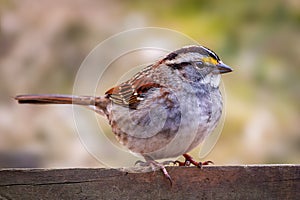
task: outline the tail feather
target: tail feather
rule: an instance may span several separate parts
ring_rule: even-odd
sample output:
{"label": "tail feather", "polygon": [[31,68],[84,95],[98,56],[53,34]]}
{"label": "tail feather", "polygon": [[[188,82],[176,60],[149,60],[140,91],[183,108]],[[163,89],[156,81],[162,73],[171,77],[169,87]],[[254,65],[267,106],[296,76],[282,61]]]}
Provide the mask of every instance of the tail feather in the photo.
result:
{"label": "tail feather", "polygon": [[19,95],[15,97],[15,101],[16,100],[21,104],[67,104],[86,105],[95,105],[96,103],[96,97],[90,96],[77,96],[69,95],[49,94],[31,94],[29,95]]}
{"label": "tail feather", "polygon": [[102,115],[107,115],[107,106],[110,101],[109,99],[104,97],[84,96],[63,95],[57,94],[30,94],[28,95],[19,95],[15,97],[15,101],[16,100],[21,104],[73,104],[78,105],[85,106],[89,108]]}

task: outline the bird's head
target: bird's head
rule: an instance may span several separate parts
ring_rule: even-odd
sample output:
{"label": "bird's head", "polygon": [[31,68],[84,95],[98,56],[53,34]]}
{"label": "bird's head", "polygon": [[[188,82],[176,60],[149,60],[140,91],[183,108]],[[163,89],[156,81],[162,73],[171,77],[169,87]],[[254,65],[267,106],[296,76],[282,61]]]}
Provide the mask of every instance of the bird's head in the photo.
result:
{"label": "bird's head", "polygon": [[193,65],[200,69],[205,68],[212,72],[221,74],[231,72],[232,70],[233,69],[222,62],[217,54],[211,50],[205,47],[201,46],[191,45],[193,46],[186,46],[170,53],[164,58],[164,60],[165,64],[170,66],[181,67],[185,66],[189,64]]}

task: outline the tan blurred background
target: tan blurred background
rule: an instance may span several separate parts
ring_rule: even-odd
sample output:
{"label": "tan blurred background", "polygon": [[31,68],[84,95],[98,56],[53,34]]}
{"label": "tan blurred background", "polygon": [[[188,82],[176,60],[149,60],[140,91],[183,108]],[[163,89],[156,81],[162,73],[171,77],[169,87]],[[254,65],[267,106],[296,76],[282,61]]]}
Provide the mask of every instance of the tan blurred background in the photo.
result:
{"label": "tan blurred background", "polygon": [[[263,0],[241,1],[236,0],[222,1],[142,1],[90,1],[52,0],[46,1],[28,0],[18,1],[0,0],[0,167],[100,167],[100,163],[87,152],[77,136],[71,106],[29,106],[19,105],[12,99],[16,94],[33,93],[72,93],[74,79],[81,63],[85,57],[98,43],[115,34],[128,29],[149,26],[155,26],[173,29],[188,35],[203,45],[215,50],[226,63],[234,68],[234,73],[223,76],[226,92],[226,119],[223,131],[214,149],[205,159],[212,160],[217,164],[288,163],[300,163],[300,28],[300,0]],[[198,152],[192,152],[196,157]]]}

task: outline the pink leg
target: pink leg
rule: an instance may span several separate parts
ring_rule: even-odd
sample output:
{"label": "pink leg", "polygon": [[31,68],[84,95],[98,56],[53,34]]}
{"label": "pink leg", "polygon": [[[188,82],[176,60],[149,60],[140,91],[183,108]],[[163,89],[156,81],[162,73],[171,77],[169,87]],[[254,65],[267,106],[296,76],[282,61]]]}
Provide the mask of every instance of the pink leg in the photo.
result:
{"label": "pink leg", "polygon": [[204,165],[214,164],[213,163],[212,161],[198,162],[193,159],[193,157],[191,157],[191,156],[187,154],[183,154],[184,158],[185,156],[185,161],[183,162],[177,161],[173,162],[176,164],[177,162],[179,166],[190,166],[191,164],[200,168],[202,168],[203,164]]}

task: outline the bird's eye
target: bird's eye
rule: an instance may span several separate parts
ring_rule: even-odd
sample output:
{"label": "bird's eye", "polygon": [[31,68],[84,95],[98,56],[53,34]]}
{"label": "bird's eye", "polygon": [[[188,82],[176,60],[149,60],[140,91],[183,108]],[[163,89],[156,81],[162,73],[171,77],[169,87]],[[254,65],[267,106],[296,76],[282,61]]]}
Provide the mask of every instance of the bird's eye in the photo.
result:
{"label": "bird's eye", "polygon": [[204,63],[201,61],[196,61],[195,63],[198,65],[202,65]]}

